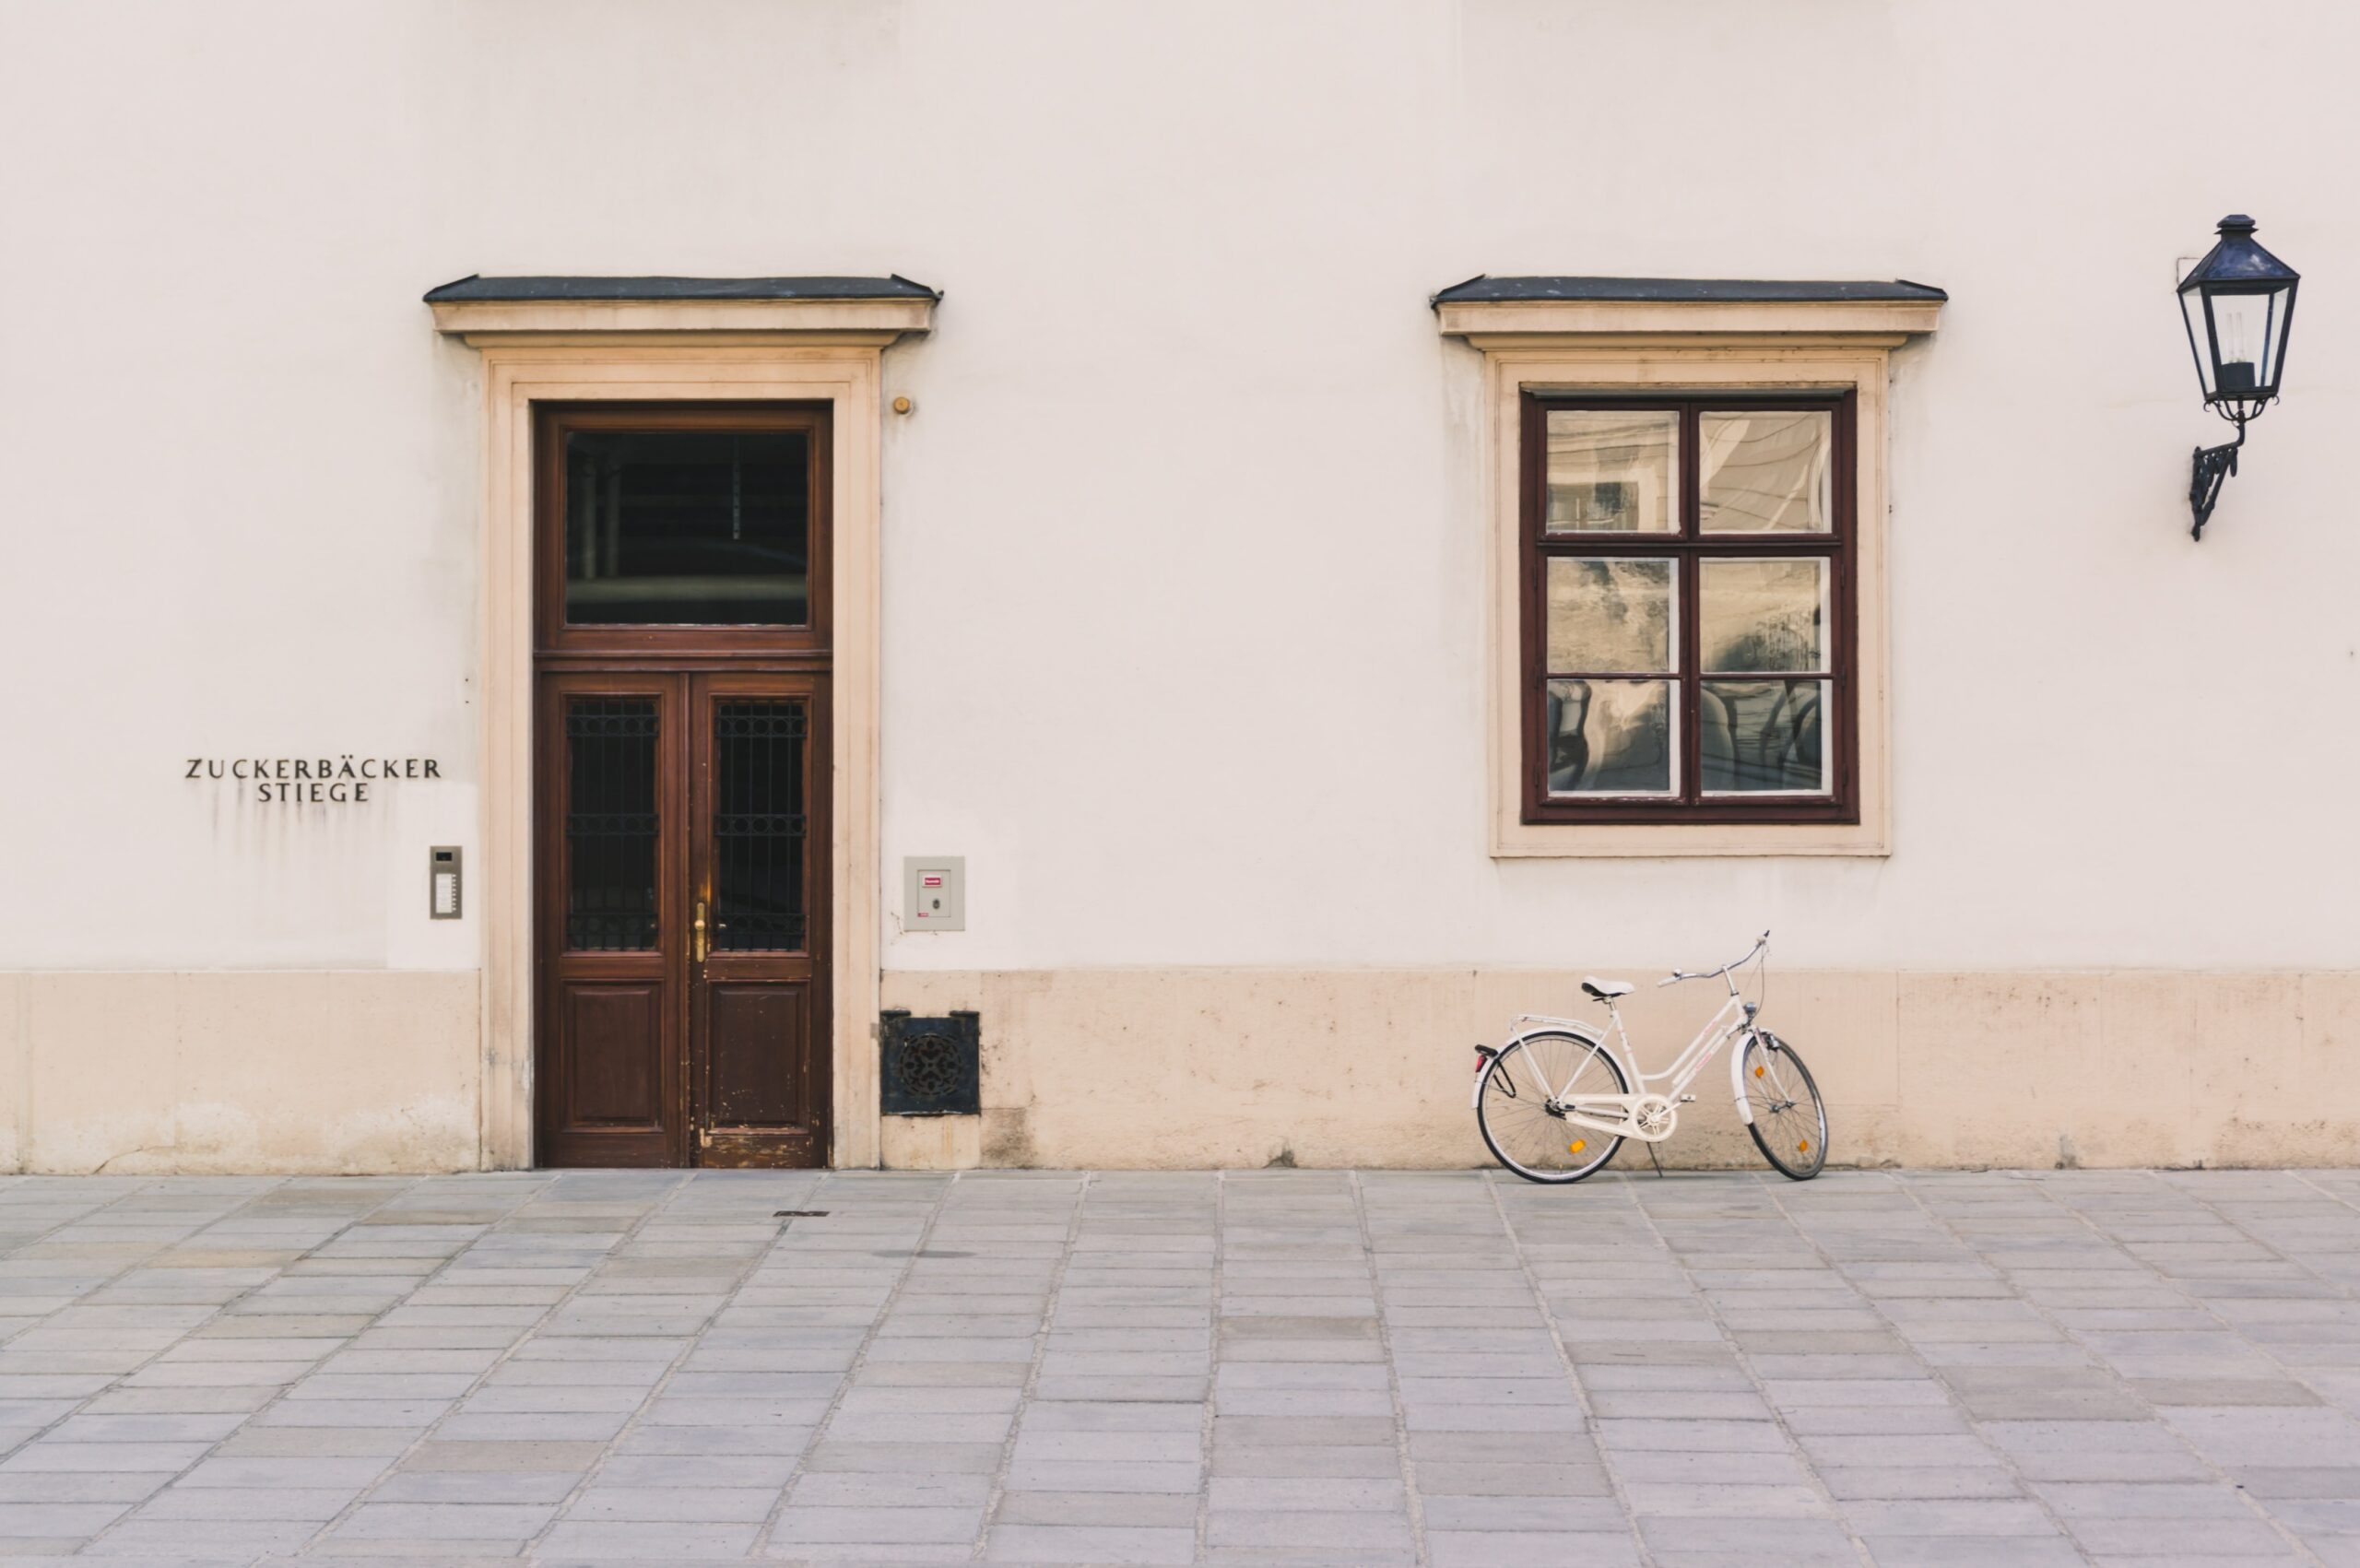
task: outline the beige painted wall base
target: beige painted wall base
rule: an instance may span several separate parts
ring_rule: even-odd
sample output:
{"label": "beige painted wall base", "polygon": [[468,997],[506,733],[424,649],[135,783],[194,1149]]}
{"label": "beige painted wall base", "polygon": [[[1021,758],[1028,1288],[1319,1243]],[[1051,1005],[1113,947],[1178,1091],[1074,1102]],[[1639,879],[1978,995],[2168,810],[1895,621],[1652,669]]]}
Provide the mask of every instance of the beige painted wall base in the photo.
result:
{"label": "beige painted wall base", "polygon": [[[2360,973],[1776,973],[1764,1019],[1804,1053],[1829,1100],[1836,1164],[2012,1167],[2360,1163]],[[1474,1042],[1498,1040],[1518,1011],[1595,1014],[1568,974],[1528,972],[1202,970],[887,973],[884,1005],[929,1013],[971,1007],[983,1015],[983,1163],[1069,1167],[1360,1166],[1448,1168],[1488,1162],[1469,1107]],[[1667,1166],[1759,1163],[1729,1103],[1726,1057],[1698,1083],[1677,1137],[1658,1150]],[[1623,1011],[1648,1068],[1664,1064],[1716,1002],[1709,988],[1693,985],[1633,996]],[[1626,1145],[1616,1168],[1646,1170],[1645,1149]],[[1597,971],[1648,981],[1662,964]]]}
{"label": "beige painted wall base", "polygon": [[479,977],[475,972],[299,972],[122,973],[0,973],[0,1171],[50,1173],[338,1173],[472,1170],[478,1167]]}
{"label": "beige painted wall base", "polygon": [[983,1118],[972,1115],[909,1116],[888,1115],[881,1118],[881,1163],[888,1169],[934,1171],[975,1169],[983,1163]]}
{"label": "beige painted wall base", "polygon": [[[1575,1008],[1575,976],[1534,972],[1174,970],[888,973],[885,1004],[927,1013],[973,1007],[983,1014],[983,1116],[882,1119],[881,1162],[891,1168],[1321,1166],[1460,1168],[1487,1162],[1468,1106],[1474,1041],[1498,1039],[1516,1012]],[[2360,1161],[2360,973],[1777,973],[1765,1018],[1805,1053],[1830,1100],[1836,1163],[1959,1166],[2354,1164]],[[437,1172],[479,1168],[478,977],[473,973],[0,973],[0,1171],[65,1173]],[[1663,1159],[1677,1167],[1759,1162],[1726,1102],[1726,1075],[1708,1074]],[[1712,1003],[1704,986],[1633,996],[1625,1014],[1641,1041],[1668,1055]],[[1617,1168],[1646,1170],[1644,1149],[1625,1148]],[[1659,965],[1606,971],[1645,980]]]}

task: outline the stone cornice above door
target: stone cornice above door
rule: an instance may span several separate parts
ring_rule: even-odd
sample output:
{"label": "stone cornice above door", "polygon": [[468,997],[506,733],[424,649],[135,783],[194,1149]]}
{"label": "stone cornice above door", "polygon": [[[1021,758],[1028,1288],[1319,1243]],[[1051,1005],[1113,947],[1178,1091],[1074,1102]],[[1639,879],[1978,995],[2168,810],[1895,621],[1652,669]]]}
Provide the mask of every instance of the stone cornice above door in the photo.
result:
{"label": "stone cornice above door", "polygon": [[939,291],[905,278],[832,276],[735,278],[534,276],[463,278],[426,293],[437,329],[481,348],[495,343],[644,341],[672,338],[743,343],[800,343],[885,347],[903,336],[929,331]]}

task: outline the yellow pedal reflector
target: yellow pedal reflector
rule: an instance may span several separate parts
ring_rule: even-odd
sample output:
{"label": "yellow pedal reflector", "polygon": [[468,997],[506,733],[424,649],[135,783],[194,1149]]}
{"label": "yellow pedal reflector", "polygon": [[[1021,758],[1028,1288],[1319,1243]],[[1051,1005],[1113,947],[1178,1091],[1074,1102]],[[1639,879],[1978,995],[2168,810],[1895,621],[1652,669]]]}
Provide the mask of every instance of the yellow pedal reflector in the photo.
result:
{"label": "yellow pedal reflector", "polygon": [[1569,1153],[1578,1153],[1586,1148],[1586,1139],[1577,1139],[1569,1145]]}

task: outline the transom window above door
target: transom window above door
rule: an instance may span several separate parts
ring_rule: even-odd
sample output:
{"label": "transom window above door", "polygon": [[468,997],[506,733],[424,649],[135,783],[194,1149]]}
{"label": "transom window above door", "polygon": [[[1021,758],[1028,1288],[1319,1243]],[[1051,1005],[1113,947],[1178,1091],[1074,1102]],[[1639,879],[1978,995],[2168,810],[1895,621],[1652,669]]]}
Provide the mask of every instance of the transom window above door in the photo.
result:
{"label": "transom window above door", "polygon": [[803,430],[679,431],[571,430],[565,433],[566,493],[564,620],[569,624],[708,624],[800,626],[808,622],[809,440]]}
{"label": "transom window above door", "polygon": [[607,406],[543,408],[537,427],[544,579],[538,643],[547,651],[818,651],[826,648],[825,493],[829,430],[825,411],[808,408],[672,405],[650,407]]}
{"label": "transom window above door", "polygon": [[1521,418],[1522,716],[1525,820],[1535,822],[1855,822],[1852,396],[1723,393],[1696,396],[1595,396],[1527,391]]}

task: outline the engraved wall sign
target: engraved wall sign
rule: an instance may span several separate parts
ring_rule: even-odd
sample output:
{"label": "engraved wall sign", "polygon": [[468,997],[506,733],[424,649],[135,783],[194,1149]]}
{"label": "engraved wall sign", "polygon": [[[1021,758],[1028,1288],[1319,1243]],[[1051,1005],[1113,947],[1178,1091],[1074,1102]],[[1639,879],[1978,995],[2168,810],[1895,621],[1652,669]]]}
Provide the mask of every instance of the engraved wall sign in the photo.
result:
{"label": "engraved wall sign", "polygon": [[186,761],[186,780],[231,782],[252,791],[250,798],[265,804],[358,804],[370,802],[372,787],[391,781],[440,781],[439,759],[411,757],[396,758],[346,752],[329,758],[279,757],[190,758]]}

